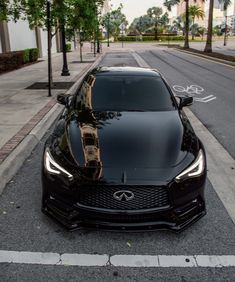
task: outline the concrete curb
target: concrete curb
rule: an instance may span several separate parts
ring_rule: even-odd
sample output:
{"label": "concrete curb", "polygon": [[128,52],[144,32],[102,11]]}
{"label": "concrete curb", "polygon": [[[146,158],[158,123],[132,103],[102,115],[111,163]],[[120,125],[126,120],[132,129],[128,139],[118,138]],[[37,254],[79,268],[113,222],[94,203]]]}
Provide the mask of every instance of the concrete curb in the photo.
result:
{"label": "concrete curb", "polygon": [[224,64],[235,67],[235,63],[221,59],[210,56],[205,55],[197,53],[196,53],[189,51],[176,48],[173,49],[180,51],[181,52],[187,53],[191,55],[193,55],[199,57],[205,58],[209,60],[218,62]]}
{"label": "concrete curb", "polygon": [[[7,157],[0,165],[0,180],[1,178],[0,187],[0,196],[6,186],[6,185],[12,178],[17,172],[22,165],[24,161],[28,158],[35,147],[53,124],[61,113],[63,109],[63,105],[55,104],[50,110],[42,119],[21,142]],[[96,61],[82,71],[78,80],[65,94],[74,94],[77,87],[81,81],[88,71],[95,67],[102,60],[105,55],[104,53],[96,59]]]}

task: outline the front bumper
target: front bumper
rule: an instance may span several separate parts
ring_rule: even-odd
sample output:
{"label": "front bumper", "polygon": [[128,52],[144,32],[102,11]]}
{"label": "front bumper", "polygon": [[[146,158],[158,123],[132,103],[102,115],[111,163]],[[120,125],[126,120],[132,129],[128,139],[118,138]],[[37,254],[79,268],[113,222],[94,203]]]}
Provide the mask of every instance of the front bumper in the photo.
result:
{"label": "front bumper", "polygon": [[55,199],[51,198],[42,207],[42,211],[55,219],[65,226],[69,231],[86,228],[91,228],[108,230],[113,231],[139,231],[164,230],[181,231],[198,220],[206,214],[205,205],[197,199],[189,203],[180,209],[171,210],[167,212],[157,212],[145,213],[142,211],[134,215],[127,212],[125,213],[103,213],[100,211],[96,212],[79,209],[72,209],[67,207]]}
{"label": "front bumper", "polygon": [[[195,186],[193,186],[194,192],[187,195],[181,191],[177,192],[178,199],[175,195],[175,200],[171,201],[171,205],[165,208],[158,208],[135,210],[116,210],[90,207],[75,203],[71,198],[66,197],[66,193],[61,194],[56,192],[61,190],[56,184],[57,188],[46,178],[43,179],[44,193],[42,203],[42,211],[46,214],[52,217],[65,226],[68,230],[74,230],[86,228],[91,228],[108,230],[113,231],[148,231],[162,229],[166,229],[174,231],[180,231],[192,224],[206,214],[204,198],[204,177],[199,182],[200,186],[197,190]],[[48,189],[48,187],[54,187],[54,189]],[[176,186],[171,189],[177,190]]]}

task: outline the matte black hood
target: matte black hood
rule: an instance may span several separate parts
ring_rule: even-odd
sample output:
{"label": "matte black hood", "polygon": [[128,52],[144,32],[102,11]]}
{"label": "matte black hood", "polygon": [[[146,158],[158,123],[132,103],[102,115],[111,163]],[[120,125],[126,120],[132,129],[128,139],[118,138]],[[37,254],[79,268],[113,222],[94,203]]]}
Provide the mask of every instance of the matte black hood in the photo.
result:
{"label": "matte black hood", "polygon": [[138,179],[139,172],[143,176],[143,170],[147,173],[146,177],[155,176],[157,171],[165,178],[169,178],[178,171],[182,170],[181,166],[187,165],[193,160],[194,156],[189,154],[191,143],[189,136],[185,132],[184,126],[177,111],[147,112],[99,112],[84,111],[74,114],[67,122],[67,130],[68,142],[72,156],[76,162],[81,167],[87,167],[98,166],[103,168],[103,171],[109,171],[110,176],[121,178],[120,174],[127,173]]}

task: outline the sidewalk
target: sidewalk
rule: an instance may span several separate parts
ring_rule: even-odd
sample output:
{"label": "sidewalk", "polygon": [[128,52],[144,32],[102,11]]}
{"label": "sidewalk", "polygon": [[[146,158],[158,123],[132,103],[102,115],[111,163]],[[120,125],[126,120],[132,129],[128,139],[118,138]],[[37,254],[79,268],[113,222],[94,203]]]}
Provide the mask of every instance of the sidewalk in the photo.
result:
{"label": "sidewalk", "polygon": [[[47,130],[54,122],[63,107],[56,103],[56,97],[58,93],[72,93],[74,88],[66,89],[52,89],[52,97],[47,97],[48,93],[48,89],[26,89],[30,86],[37,82],[47,82],[47,59],[43,58],[41,62],[1,75],[0,76],[0,180],[0,194],[6,184],[11,178],[25,159],[31,152],[34,147]],[[91,66],[101,57],[97,54],[95,58],[90,49],[90,44],[85,44],[83,52],[83,57],[84,63],[80,63],[79,50],[67,54],[70,76],[61,76],[62,64],[62,54],[54,54],[52,58],[53,78],[53,82],[71,82],[70,86],[86,73]],[[25,142],[28,138],[30,142]],[[19,164],[15,165],[18,160]],[[65,88],[65,84],[61,87]]]}
{"label": "sidewalk", "polygon": [[[212,48],[213,52],[221,53],[222,54],[231,56],[235,56],[235,41],[233,40],[229,40],[228,38],[227,44],[228,45],[224,46],[224,42],[223,40],[217,41],[213,41],[212,44]],[[202,51],[204,50],[206,42],[190,42],[189,44],[191,48],[198,49],[196,50]],[[183,44],[180,45],[183,46]]]}

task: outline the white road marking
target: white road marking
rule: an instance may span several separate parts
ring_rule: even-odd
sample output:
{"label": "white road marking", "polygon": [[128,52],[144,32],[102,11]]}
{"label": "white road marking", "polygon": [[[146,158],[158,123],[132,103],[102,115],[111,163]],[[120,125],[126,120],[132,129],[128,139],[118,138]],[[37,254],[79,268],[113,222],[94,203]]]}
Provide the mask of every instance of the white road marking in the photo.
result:
{"label": "white road marking", "polygon": [[213,95],[209,95],[203,98],[194,98],[194,100],[199,100],[197,99],[204,100],[205,100],[209,98],[214,97]]}
{"label": "white road marking", "polygon": [[[136,61],[139,65],[141,67],[148,68],[152,69],[145,61],[142,57],[133,50],[131,50],[131,53]],[[153,69],[157,70],[156,68]]]}
{"label": "white road marking", "polygon": [[109,256],[107,255],[101,255],[83,254],[62,254],[60,258],[60,264],[63,265],[68,265],[91,266],[103,266],[107,265],[109,258]]}
{"label": "white road marking", "polygon": [[[235,224],[235,165],[235,161],[232,157],[217,140],[206,128],[192,112],[189,108],[183,108],[190,121],[197,135],[203,143],[206,149],[207,154],[208,172],[208,177],[213,187],[228,213],[234,224]],[[141,67],[141,60],[137,61]],[[145,68],[147,64],[145,61]]]}
{"label": "white road marking", "polygon": [[186,267],[192,267],[196,268],[205,267],[209,268],[228,267],[235,267],[235,255],[222,255],[218,256],[214,255],[213,256],[207,255],[190,256],[178,255],[116,255],[110,256],[106,254],[101,255],[85,254],[66,254],[52,253],[30,252],[21,252],[0,250],[0,263],[27,264],[47,265],[66,266],[99,267],[111,266],[116,267],[162,267],[166,268],[171,267],[179,268]]}
{"label": "white road marking", "polygon": [[211,101],[217,98],[213,95],[208,95],[210,96],[207,96],[203,98],[194,98],[194,101],[203,102],[201,103],[206,103]]}
{"label": "white road marking", "polygon": [[200,87],[202,86],[194,85],[186,86],[186,88],[182,86],[178,85],[174,85],[172,88],[175,90],[173,91],[180,92],[184,92],[188,94],[195,94],[199,95],[203,93],[201,92],[204,92],[204,88]]}
{"label": "white road marking", "polygon": [[5,251],[1,250],[0,253],[0,263],[5,263],[3,262],[12,263],[19,263],[32,264],[53,265],[57,264],[60,260],[60,254],[55,253],[51,253],[31,252],[25,252],[9,251]]}
{"label": "white road marking", "polygon": [[184,87],[179,85],[173,85],[172,87],[174,91],[178,92],[183,93],[185,92],[188,96],[193,97],[194,97],[194,100],[195,101],[203,103],[207,103],[211,101],[216,99],[217,98],[213,95],[209,95],[205,97],[201,98],[195,97],[193,96],[197,95],[201,95],[204,90],[201,86],[196,85],[192,85]]}
{"label": "white road marking", "polygon": [[111,265],[115,266],[124,267],[159,267],[159,261],[158,256],[148,255],[115,255],[110,257],[110,261]]}

